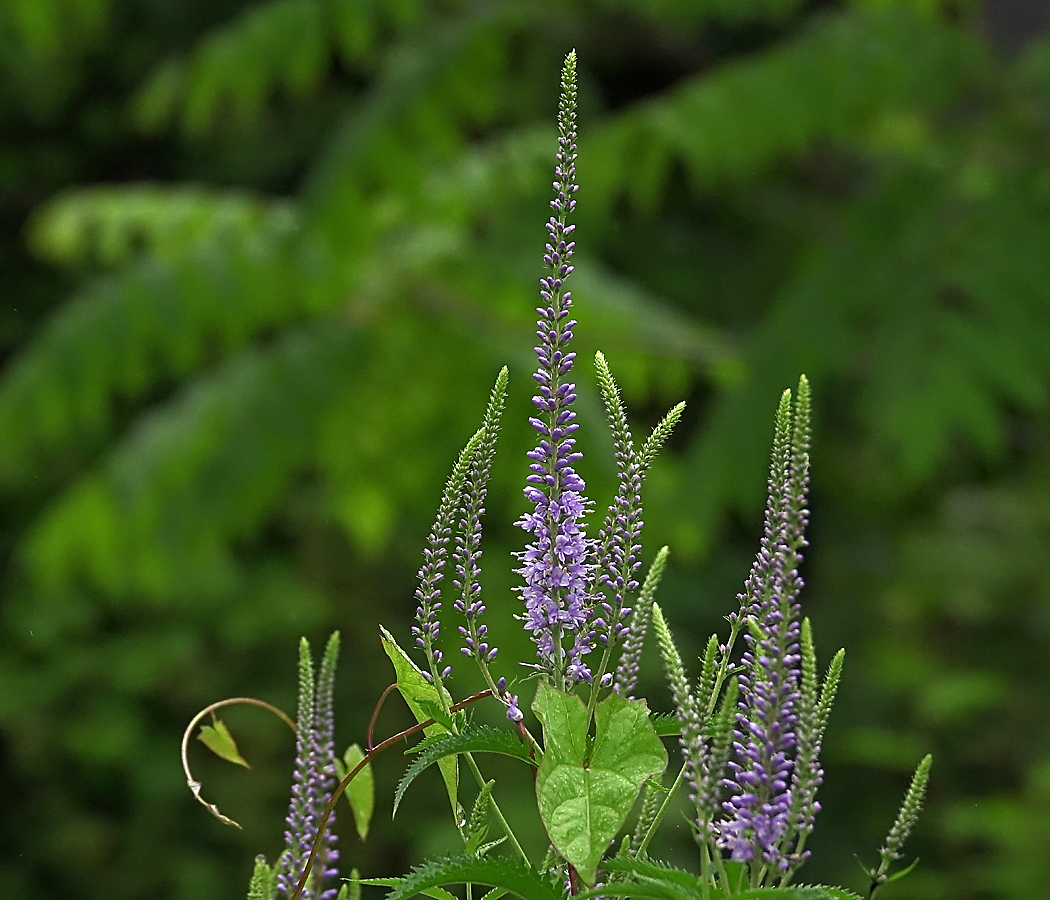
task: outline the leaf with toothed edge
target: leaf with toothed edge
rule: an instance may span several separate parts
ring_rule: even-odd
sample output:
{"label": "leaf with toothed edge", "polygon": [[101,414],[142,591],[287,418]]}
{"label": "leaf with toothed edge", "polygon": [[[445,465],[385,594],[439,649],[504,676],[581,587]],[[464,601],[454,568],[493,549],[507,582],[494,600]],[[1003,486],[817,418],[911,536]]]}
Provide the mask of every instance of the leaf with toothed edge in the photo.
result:
{"label": "leaf with toothed edge", "polygon": [[450,856],[421,865],[404,877],[397,879],[364,879],[359,883],[394,887],[385,900],[403,900],[421,893],[433,896],[430,891],[443,885],[466,883],[485,885],[513,894],[526,900],[564,900],[562,892],[547,876],[520,860],[495,857],[474,858],[463,856]]}
{"label": "leaf with toothed edge", "polygon": [[[398,689],[412,713],[420,723],[432,717],[431,712],[436,708],[441,709],[436,687],[426,680],[422,672],[408,656],[385,627],[380,626],[382,644],[395,669]],[[456,758],[445,758],[438,762],[447,790],[454,815],[458,807],[458,767]],[[449,733],[449,728],[440,722],[436,722],[423,730],[427,737]]]}
{"label": "leaf with toothed edge", "polygon": [[530,758],[528,749],[514,732],[482,726],[456,734],[448,734],[437,737],[425,750],[416,757],[400,781],[395,791],[392,814],[395,815],[406,790],[415,779],[429,766],[456,754],[467,752],[490,752],[509,756],[536,765]]}

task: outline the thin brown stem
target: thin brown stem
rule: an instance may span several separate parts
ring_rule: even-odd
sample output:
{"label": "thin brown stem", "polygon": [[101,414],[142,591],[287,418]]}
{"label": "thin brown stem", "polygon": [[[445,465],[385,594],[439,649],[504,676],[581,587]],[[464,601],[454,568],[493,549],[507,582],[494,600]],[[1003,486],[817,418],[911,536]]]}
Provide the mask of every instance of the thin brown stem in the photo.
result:
{"label": "thin brown stem", "polygon": [[242,704],[255,706],[265,709],[278,717],[290,727],[294,734],[298,731],[295,721],[280,709],[265,701],[249,697],[236,697],[222,700],[209,705],[196,714],[185,729],[181,744],[181,758],[188,785],[196,799],[214,816],[222,823],[241,829],[241,825],[218,810],[217,806],[204,800],[201,794],[202,785],[193,776],[188,761],[188,745],[194,729],[201,719],[217,710],[226,706]]}
{"label": "thin brown stem", "polygon": [[[364,757],[344,778],[336,788],[324,811],[317,828],[317,832],[305,868],[295,889],[289,900],[298,900],[305,886],[324,835],[324,830],[337,801],[354,777],[380,752],[401,740],[436,723],[436,719],[430,718],[393,735],[367,751]],[[491,694],[491,690],[487,689],[473,695],[451,706],[449,712],[456,712]]]}
{"label": "thin brown stem", "polygon": [[372,713],[368,726],[366,737],[366,751],[371,751],[373,748],[373,739],[374,727],[379,714],[387,698],[391,692],[397,688],[397,682],[390,685],[383,691],[378,700]]}

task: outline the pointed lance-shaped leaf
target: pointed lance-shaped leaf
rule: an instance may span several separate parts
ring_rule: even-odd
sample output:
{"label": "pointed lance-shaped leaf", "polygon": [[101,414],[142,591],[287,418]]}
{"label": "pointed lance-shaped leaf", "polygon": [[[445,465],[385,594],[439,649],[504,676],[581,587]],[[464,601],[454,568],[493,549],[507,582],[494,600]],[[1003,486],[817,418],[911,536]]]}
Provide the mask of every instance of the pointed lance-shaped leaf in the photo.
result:
{"label": "pointed lance-shaped leaf", "polygon": [[211,725],[202,725],[198,739],[215,754],[225,760],[250,769],[250,766],[240,753],[234,740],[226,725],[222,719],[214,717]]}
{"label": "pointed lance-shaped leaf", "polygon": [[[347,786],[345,794],[351,808],[357,832],[362,841],[367,839],[371,819],[374,811],[375,801],[374,777],[371,763],[365,764]],[[337,761],[337,772],[341,780],[364,760],[365,754],[360,746],[355,743],[348,747],[344,754],[342,762]]]}
{"label": "pointed lance-shaped leaf", "polygon": [[[426,680],[421,672],[386,629],[380,626],[382,645],[394,667],[398,689],[416,720],[420,723],[434,717],[431,713],[442,708],[437,688]],[[437,763],[445,782],[454,816],[458,809],[458,766],[455,758],[446,758]],[[423,730],[426,736],[445,734],[451,731],[446,724],[436,722]],[[446,702],[451,698],[446,696]]]}

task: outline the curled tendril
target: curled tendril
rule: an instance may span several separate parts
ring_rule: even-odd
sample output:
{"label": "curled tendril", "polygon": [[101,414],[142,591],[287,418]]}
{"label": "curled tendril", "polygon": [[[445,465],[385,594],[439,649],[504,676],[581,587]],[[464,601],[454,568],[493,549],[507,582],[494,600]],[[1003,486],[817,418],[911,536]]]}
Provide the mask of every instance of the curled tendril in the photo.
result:
{"label": "curled tendril", "polygon": [[181,744],[181,758],[188,786],[196,799],[217,819],[223,824],[243,829],[239,823],[221,812],[216,805],[207,801],[201,796],[202,784],[194,778],[189,765],[188,754],[189,741],[198,723],[205,717],[223,707],[235,705],[253,705],[264,709],[272,713],[288,725],[295,734],[297,730],[296,723],[284,711],[265,701],[250,697],[236,697],[222,700],[211,704],[197,713],[187,726],[184,732]]}

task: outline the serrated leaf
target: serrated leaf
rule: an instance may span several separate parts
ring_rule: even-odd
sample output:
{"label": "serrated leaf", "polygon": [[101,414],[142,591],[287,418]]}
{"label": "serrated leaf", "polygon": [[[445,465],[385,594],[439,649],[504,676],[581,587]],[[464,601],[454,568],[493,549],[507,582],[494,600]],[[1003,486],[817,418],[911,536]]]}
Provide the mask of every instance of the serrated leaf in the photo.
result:
{"label": "serrated leaf", "polygon": [[421,753],[415,758],[397,786],[394,797],[393,811],[395,815],[405,792],[412,782],[427,768],[434,763],[463,752],[488,752],[501,754],[535,764],[529,757],[528,750],[515,733],[485,726],[470,729],[458,734],[447,734],[437,738]]}
{"label": "serrated leaf", "polygon": [[671,900],[692,900],[703,897],[703,887],[702,880],[694,874],[658,863],[629,856],[610,860],[603,864],[603,869],[627,873],[639,879],[643,883],[623,885],[630,888],[629,896],[637,896],[640,887],[646,891],[647,896],[661,896]]}
{"label": "serrated leaf", "polygon": [[645,780],[664,771],[668,756],[649,718],[648,708],[643,700],[629,701],[612,694],[595,707],[595,735],[592,743],[588,738],[588,716],[581,699],[573,694],[567,694],[541,683],[532,706],[543,726],[545,751],[537,773],[536,788],[540,814],[554,847],[575,869],[586,885],[594,885],[598,862],[626,819]]}
{"label": "serrated leaf", "polygon": [[[374,811],[375,795],[373,770],[370,763],[363,767],[348,785],[344,793],[351,807],[357,832],[363,841],[367,838],[371,819]],[[360,746],[355,743],[348,747],[344,754],[343,761],[336,761],[338,778],[342,779],[364,759],[366,755]]]}
{"label": "serrated leaf", "polygon": [[846,890],[834,887],[824,886],[795,886],[793,887],[755,889],[730,895],[726,900],[862,900],[858,895]]}
{"label": "serrated leaf", "polygon": [[[362,879],[358,877],[353,882],[359,886],[362,885],[388,887],[398,887],[403,879],[394,877]],[[423,889],[418,892],[424,895],[431,897],[435,900],[457,900],[451,893],[443,888],[437,887]]]}
{"label": "serrated leaf", "polygon": [[659,713],[651,713],[649,719],[659,737],[678,737],[681,732],[681,726],[676,715],[671,714]]}
{"label": "serrated leaf", "polygon": [[476,858],[457,856],[444,858],[424,864],[400,879],[365,879],[360,883],[388,885],[394,887],[385,900],[404,900],[418,893],[429,894],[430,890],[449,884],[469,883],[485,885],[514,894],[526,900],[564,900],[562,893],[546,876],[520,860],[496,857]]}
{"label": "serrated leaf", "polygon": [[224,722],[218,718],[214,718],[211,725],[206,724],[202,726],[198,739],[215,754],[225,760],[250,769],[249,764],[240,753],[232,736]]}
{"label": "serrated leaf", "polygon": [[[435,708],[442,709],[436,688],[424,678],[422,673],[384,627],[380,626],[382,645],[394,667],[399,691],[418,723],[434,717],[429,711]],[[445,783],[453,813],[458,811],[458,760],[454,757],[447,757],[437,762]],[[451,733],[447,723],[436,722],[423,730],[427,737]]]}

